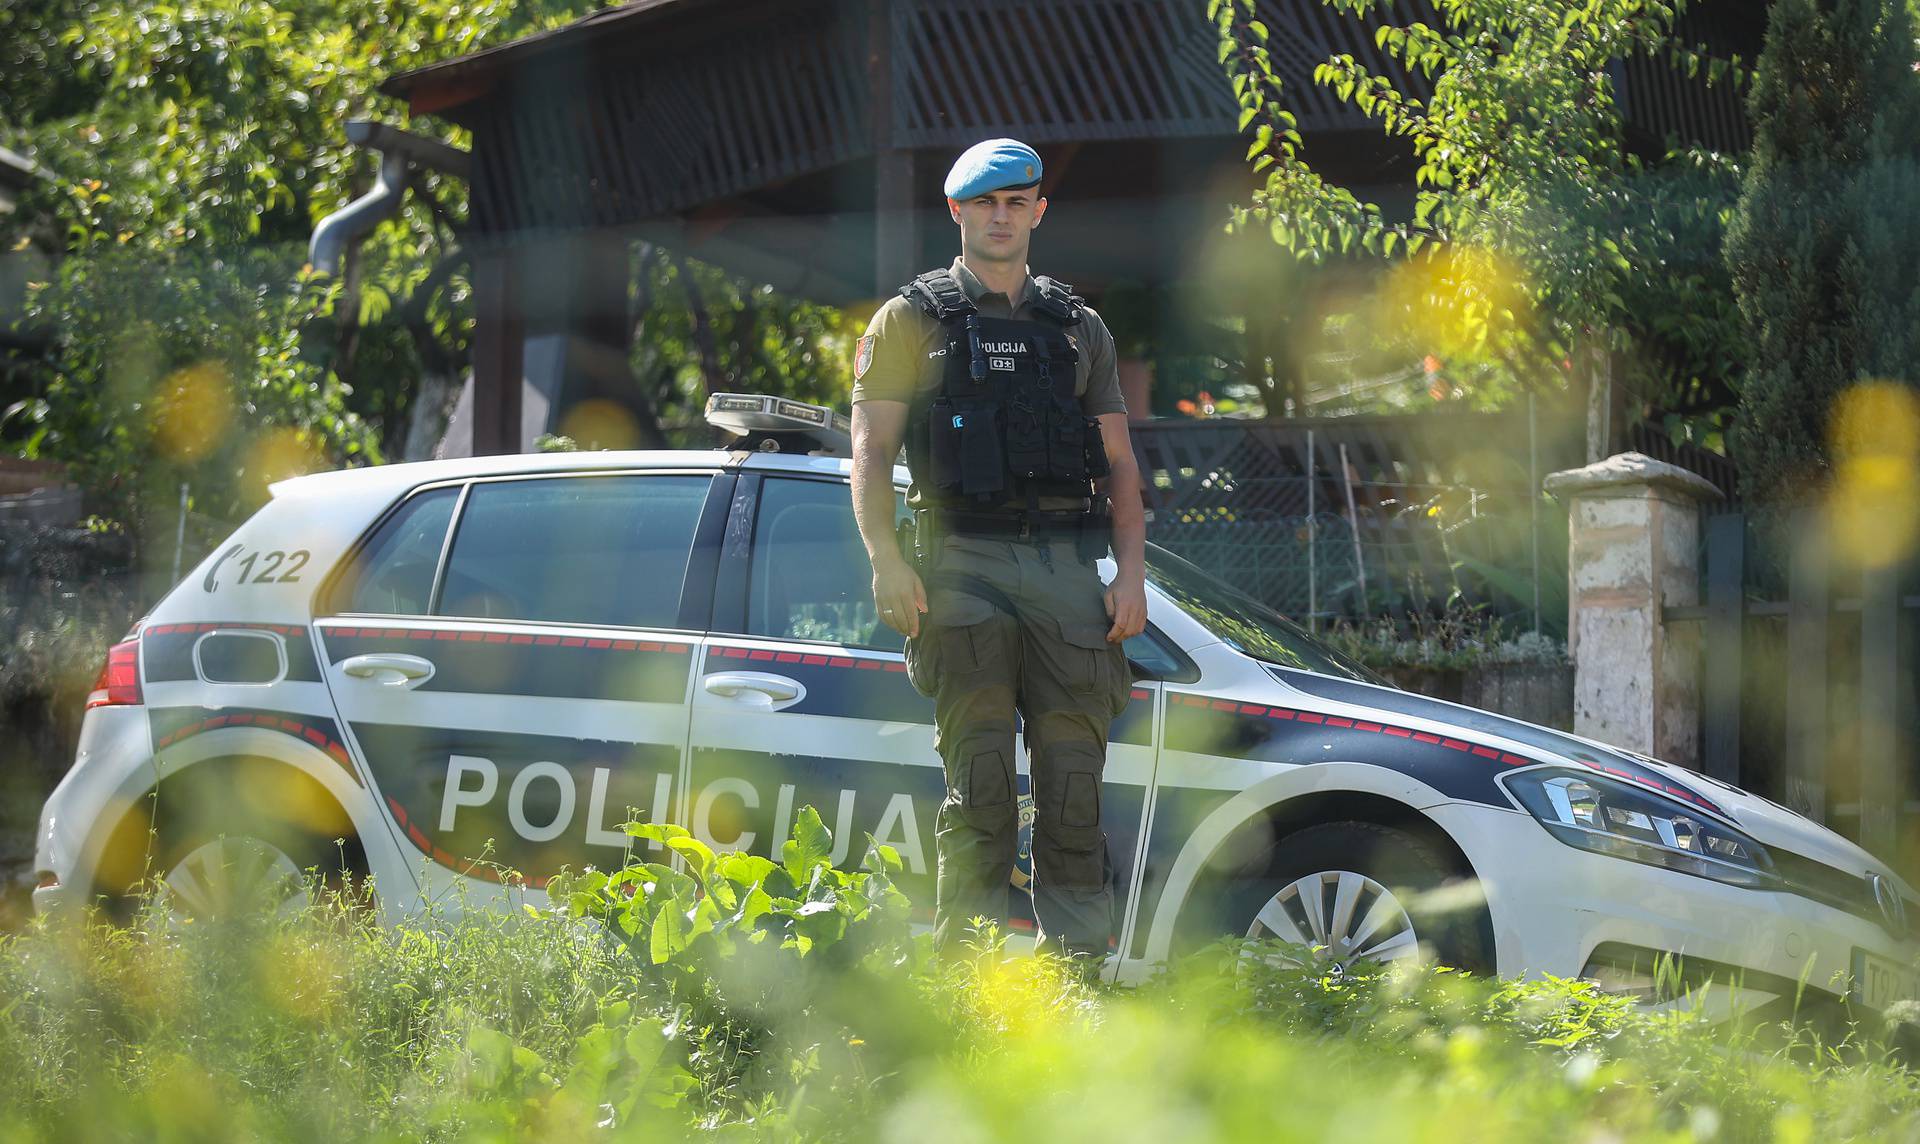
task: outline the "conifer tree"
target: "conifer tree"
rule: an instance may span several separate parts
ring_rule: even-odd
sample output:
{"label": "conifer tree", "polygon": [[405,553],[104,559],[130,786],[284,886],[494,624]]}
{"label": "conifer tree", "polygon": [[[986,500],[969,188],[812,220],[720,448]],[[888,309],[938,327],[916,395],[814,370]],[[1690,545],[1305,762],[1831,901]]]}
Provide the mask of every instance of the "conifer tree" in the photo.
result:
{"label": "conifer tree", "polygon": [[1920,147],[1910,132],[1920,100],[1910,17],[1903,0],[1774,0],[1749,102],[1755,133],[1752,158],[1724,249],[1752,348],[1733,445],[1746,497],[1778,508],[1810,499],[1826,481],[1828,420],[1836,397],[1864,377],[1920,382]]}

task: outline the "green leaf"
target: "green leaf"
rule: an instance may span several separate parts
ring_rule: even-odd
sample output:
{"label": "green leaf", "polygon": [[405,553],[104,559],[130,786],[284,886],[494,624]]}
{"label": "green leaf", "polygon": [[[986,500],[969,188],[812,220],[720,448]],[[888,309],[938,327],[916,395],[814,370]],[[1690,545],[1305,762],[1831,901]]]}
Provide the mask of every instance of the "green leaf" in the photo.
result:
{"label": "green leaf", "polygon": [[691,837],[690,832],[679,825],[668,823],[627,822],[622,824],[623,831],[628,835],[652,841],[664,845],[672,839]]}
{"label": "green leaf", "polygon": [[664,1024],[656,1019],[645,1019],[637,1021],[628,1031],[623,1043],[628,1058],[642,1075],[651,1074],[661,1061],[671,1044]]}
{"label": "green leaf", "polygon": [[686,935],[688,941],[713,931],[722,919],[722,906],[713,896],[705,896],[700,899],[692,911],[693,917]]}
{"label": "green leaf", "polygon": [[769,913],[773,906],[773,899],[765,890],[756,885],[745,893],[742,897],[739,909],[735,917],[735,924],[741,928],[753,928],[759,919]]}
{"label": "green leaf", "polygon": [[654,917],[650,940],[650,956],[654,964],[666,964],[676,955],[686,949],[689,941],[688,926],[685,909],[678,898],[669,898]]}
{"label": "green leaf", "polygon": [[864,869],[884,873],[897,873],[903,870],[903,862],[896,848],[879,842],[869,834],[869,845],[862,864]]}
{"label": "green leaf", "polygon": [[[811,903],[797,912],[793,922],[794,935],[807,939],[807,948],[835,943],[845,935],[848,918],[845,912],[831,904]],[[823,909],[810,908],[825,905]]]}
{"label": "green leaf", "polygon": [[758,886],[779,866],[766,857],[743,851],[732,851],[721,856],[716,867],[716,874],[741,887]]}
{"label": "green leaf", "polygon": [[807,883],[814,867],[829,863],[833,849],[833,840],[815,808],[809,805],[801,808],[795,820],[792,837],[784,843],[782,850],[783,866],[797,888]]}
{"label": "green leaf", "polygon": [[709,847],[700,841],[689,836],[667,838],[668,847],[686,859],[693,868],[697,876],[704,881],[715,860],[715,855]]}

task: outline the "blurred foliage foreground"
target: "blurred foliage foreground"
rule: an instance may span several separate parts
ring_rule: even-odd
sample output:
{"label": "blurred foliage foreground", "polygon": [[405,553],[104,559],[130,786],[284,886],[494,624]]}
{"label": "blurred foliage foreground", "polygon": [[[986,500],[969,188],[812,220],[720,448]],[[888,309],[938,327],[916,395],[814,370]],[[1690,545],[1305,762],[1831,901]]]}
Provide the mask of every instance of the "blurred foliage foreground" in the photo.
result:
{"label": "blurred foliage foreground", "polygon": [[0,941],[0,1139],[664,1138],[713,1133],[787,1139],[1734,1139],[1823,1140],[1920,1132],[1920,1087],[1864,1029],[1824,1041],[1804,1027],[1711,1027],[1687,1013],[1641,1011],[1582,982],[1501,983],[1430,969],[1326,971],[1280,957],[1282,947],[1221,944],[1131,992],[1089,985],[1059,960],[1008,957],[990,930],[963,957],[935,962],[891,878],[898,856],[871,844],[860,871],[834,870],[828,833],[808,810],[779,863],[743,854],[717,855],[673,827],[629,826],[655,857],[678,853],[682,870],[654,861],[562,879],[550,888],[555,909],[429,914],[397,929],[380,926],[354,890],[266,920],[181,924],[152,902],[128,927],[65,923]]}

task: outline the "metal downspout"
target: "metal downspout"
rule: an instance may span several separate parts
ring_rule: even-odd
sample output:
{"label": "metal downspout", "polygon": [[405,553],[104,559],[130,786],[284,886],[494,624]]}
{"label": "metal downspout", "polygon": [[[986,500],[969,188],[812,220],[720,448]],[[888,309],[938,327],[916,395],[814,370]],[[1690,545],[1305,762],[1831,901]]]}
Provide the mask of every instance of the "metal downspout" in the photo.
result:
{"label": "metal downspout", "polygon": [[308,262],[316,269],[331,274],[336,273],[346,250],[380,222],[397,214],[403,204],[409,170],[408,157],[400,151],[390,150],[382,155],[377,183],[372,190],[323,219],[314,229],[309,245]]}
{"label": "metal downspout", "polygon": [[382,156],[377,183],[372,190],[323,219],[315,228],[309,243],[308,262],[314,269],[334,274],[347,250],[378,223],[395,215],[402,206],[411,168],[416,165],[466,179],[471,173],[471,154],[441,142],[373,121],[358,120],[347,123],[346,133],[350,143],[379,150]]}

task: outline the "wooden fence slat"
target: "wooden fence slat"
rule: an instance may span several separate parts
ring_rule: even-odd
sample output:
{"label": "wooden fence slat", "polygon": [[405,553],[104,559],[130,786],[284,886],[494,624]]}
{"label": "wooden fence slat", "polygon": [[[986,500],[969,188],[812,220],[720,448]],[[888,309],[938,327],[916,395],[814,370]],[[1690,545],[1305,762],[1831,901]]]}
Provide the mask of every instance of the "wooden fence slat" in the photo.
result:
{"label": "wooden fence slat", "polygon": [[1899,706],[1899,572],[1898,568],[1866,569],[1862,575],[1860,714],[1858,732],[1861,804],[1860,844],[1870,852],[1891,860],[1897,841],[1897,819],[1903,800],[1898,734]]}
{"label": "wooden fence slat", "polygon": [[1745,536],[1744,515],[1726,514],[1708,517],[1706,532],[1708,596],[1702,705],[1704,728],[1704,771],[1710,776],[1731,783],[1739,783],[1740,734]]}
{"label": "wooden fence slat", "polygon": [[1788,681],[1785,716],[1788,758],[1785,767],[1787,806],[1817,821],[1825,821],[1829,730],[1828,662],[1829,658],[1829,556],[1824,517],[1813,509],[1796,512],[1790,534],[1797,539],[1791,558],[1787,630]]}

